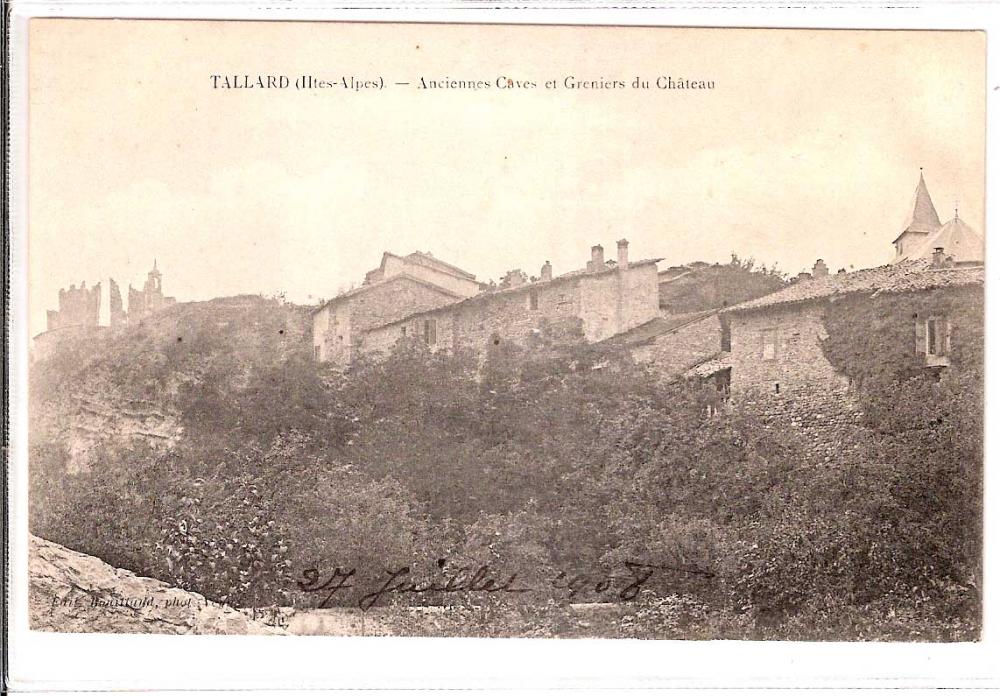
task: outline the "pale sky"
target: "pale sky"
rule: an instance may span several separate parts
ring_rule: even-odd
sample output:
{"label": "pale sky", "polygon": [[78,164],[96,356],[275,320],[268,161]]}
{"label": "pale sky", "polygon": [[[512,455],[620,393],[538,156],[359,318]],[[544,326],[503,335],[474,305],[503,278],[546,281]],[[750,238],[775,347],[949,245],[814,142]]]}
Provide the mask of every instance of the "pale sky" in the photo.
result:
{"label": "pale sky", "polygon": [[[831,269],[880,265],[892,259],[891,242],[903,227],[921,166],[942,222],[958,212],[975,230],[984,230],[985,35],[973,32],[760,30],[32,19],[30,32],[29,225],[31,335],[45,330],[45,309],[56,307],[59,287],[101,281],[107,303],[107,277],[139,287],[156,257],[166,293],[184,301],[248,293],[279,293],[304,304],[332,296],[379,264],[382,252],[427,251],[488,281],[515,267],[535,276],[546,259],[557,274],[583,267],[595,242],[612,258],[617,238],[629,238],[632,258],[663,257],[662,267],[694,261],[727,261],[731,251],[796,274],[822,256]],[[382,91],[213,89],[211,76],[229,74],[384,78]],[[660,75],[714,81],[715,90],[566,90],[562,80],[654,80]],[[537,82],[535,90],[418,90],[419,78],[494,81],[500,76]]]}

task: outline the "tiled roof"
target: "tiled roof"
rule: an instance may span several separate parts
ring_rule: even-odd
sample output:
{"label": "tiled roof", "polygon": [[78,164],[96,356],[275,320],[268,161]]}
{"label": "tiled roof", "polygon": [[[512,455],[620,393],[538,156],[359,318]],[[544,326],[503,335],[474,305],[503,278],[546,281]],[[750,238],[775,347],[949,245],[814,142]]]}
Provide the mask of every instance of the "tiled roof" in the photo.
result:
{"label": "tiled roof", "polygon": [[651,320],[626,332],[613,336],[600,343],[603,345],[616,345],[633,346],[640,345],[699,321],[710,316],[717,314],[719,310],[707,310],[673,315],[662,315]]}
{"label": "tiled roof", "polygon": [[929,260],[921,259],[847,273],[832,274],[822,277],[805,279],[771,294],[727,308],[724,312],[739,312],[817,300],[856,293],[888,293],[926,290],[938,288],[979,284],[984,283],[984,268],[980,266],[958,266],[933,269]]}

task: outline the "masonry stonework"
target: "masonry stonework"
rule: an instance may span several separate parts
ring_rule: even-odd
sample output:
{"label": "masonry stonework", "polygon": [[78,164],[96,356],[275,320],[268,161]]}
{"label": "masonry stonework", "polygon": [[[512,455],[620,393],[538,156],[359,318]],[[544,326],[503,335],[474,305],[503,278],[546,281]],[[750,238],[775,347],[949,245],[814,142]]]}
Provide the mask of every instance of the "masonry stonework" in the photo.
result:
{"label": "masonry stonework", "polygon": [[717,313],[697,313],[691,322],[683,324],[630,349],[636,362],[652,365],[661,379],[669,380],[684,374],[688,370],[722,353],[722,327]]}
{"label": "masonry stonework", "polygon": [[606,266],[599,270],[517,285],[500,290],[488,292],[426,312],[416,313],[395,322],[365,331],[359,349],[365,353],[386,353],[404,336],[426,340],[432,350],[484,352],[489,346],[505,342],[524,343],[532,337],[544,336],[558,342],[602,340],[654,319],[658,313],[658,288],[655,262],[642,262],[622,268]]}
{"label": "masonry stonework", "polygon": [[313,314],[313,334],[314,352],[318,359],[346,366],[353,358],[366,330],[395,321],[408,314],[436,307],[456,301],[456,296],[452,293],[407,276],[396,276],[385,281],[362,287],[331,302]]}
{"label": "masonry stonework", "polygon": [[857,395],[846,377],[837,372],[823,353],[822,342],[826,338],[823,303],[816,302],[773,308],[767,311],[738,313],[731,319],[731,392],[734,403],[761,416],[766,427],[784,428],[789,426],[801,428],[809,432],[814,447],[829,456],[840,442],[850,441],[849,435],[859,427],[861,413]]}

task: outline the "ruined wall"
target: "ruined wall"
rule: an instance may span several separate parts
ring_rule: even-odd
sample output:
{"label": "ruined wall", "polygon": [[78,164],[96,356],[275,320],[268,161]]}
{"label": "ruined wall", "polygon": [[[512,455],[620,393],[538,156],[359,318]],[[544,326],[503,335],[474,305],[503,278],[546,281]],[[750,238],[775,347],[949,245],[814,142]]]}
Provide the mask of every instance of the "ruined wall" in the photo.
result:
{"label": "ruined wall", "polygon": [[97,326],[99,317],[101,290],[100,282],[88,289],[84,281],[79,289],[73,284],[67,289],[60,289],[58,297],[58,310],[47,310],[47,329],[50,330],[75,326]]}
{"label": "ruined wall", "polygon": [[118,284],[113,279],[109,279],[109,318],[111,328],[117,328],[126,325],[127,321],[127,315],[124,309],[122,297]]}
{"label": "ruined wall", "polygon": [[[838,373],[824,355],[821,342],[827,337],[824,322],[825,305],[818,303],[769,308],[765,311],[732,313],[728,315],[731,321],[731,392],[733,403],[760,415],[766,428],[798,427],[808,431],[816,450],[832,455],[859,426],[861,412],[857,395],[846,377]],[[773,358],[768,343],[774,346]]]}
{"label": "ruined wall", "polygon": [[718,314],[712,314],[706,317],[702,317],[656,337],[650,341],[632,348],[632,355],[637,362],[650,364],[662,379],[671,379],[677,377],[692,367],[720,353],[721,347],[722,329]]}

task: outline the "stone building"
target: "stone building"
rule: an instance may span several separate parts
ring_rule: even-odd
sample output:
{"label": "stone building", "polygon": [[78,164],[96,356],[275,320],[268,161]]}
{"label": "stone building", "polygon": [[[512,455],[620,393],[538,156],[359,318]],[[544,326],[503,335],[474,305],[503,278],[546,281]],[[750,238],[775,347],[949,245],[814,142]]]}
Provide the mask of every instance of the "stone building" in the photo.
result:
{"label": "stone building", "polygon": [[312,315],[314,356],[319,360],[347,366],[363,347],[362,337],[366,331],[388,324],[414,313],[456,302],[480,292],[480,285],[472,274],[437,259],[428,253],[415,252],[406,256],[399,256],[386,252],[379,267],[367,273],[363,285],[339,295],[320,306]]}
{"label": "stone building", "polygon": [[[835,369],[824,353],[823,345],[828,337],[825,319],[832,304],[851,299],[898,297],[898,321],[913,326],[901,349],[931,369],[948,366],[951,343],[951,320],[945,311],[936,311],[933,305],[915,314],[905,307],[904,298],[949,298],[948,305],[970,287],[982,287],[984,280],[982,245],[978,252],[967,240],[979,237],[974,232],[956,231],[956,225],[932,225],[937,219],[921,175],[910,223],[894,243],[903,257],[889,265],[847,273],[830,274],[822,261],[817,261],[812,274],[775,293],[728,308],[721,313],[729,323],[731,351],[726,364],[731,367],[728,386],[734,401],[755,409],[785,425],[792,424],[826,432],[830,440],[838,428],[855,423],[857,414],[856,392],[846,375]],[[924,257],[922,250],[928,241],[943,244]]]}
{"label": "stone building", "polygon": [[368,354],[386,353],[403,337],[416,337],[434,349],[453,352],[462,349],[481,351],[504,342],[523,343],[533,336],[555,336],[556,340],[598,342],[649,322],[658,316],[657,258],[631,262],[628,257],[628,241],[620,240],[616,261],[605,261],[603,247],[595,245],[585,268],[554,277],[550,263],[543,264],[538,279],[528,279],[520,269],[507,273],[499,285],[469,297],[417,312],[411,312],[392,321],[373,325],[355,336],[356,350]]}
{"label": "stone building", "polygon": [[[145,317],[163,308],[176,303],[176,299],[172,297],[164,297],[162,290],[162,274],[158,271],[155,259],[152,270],[148,272],[146,280],[141,290],[133,289],[130,283],[128,290],[128,305],[127,320],[128,324],[138,324]],[[118,308],[120,312],[120,297]]]}
{"label": "stone building", "polygon": [[60,289],[58,297],[58,309],[47,311],[47,330],[51,330],[70,327],[94,327],[98,326],[101,300],[101,284],[99,283],[88,289],[85,282],[78,288],[73,284],[67,289]]}

